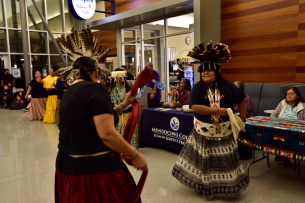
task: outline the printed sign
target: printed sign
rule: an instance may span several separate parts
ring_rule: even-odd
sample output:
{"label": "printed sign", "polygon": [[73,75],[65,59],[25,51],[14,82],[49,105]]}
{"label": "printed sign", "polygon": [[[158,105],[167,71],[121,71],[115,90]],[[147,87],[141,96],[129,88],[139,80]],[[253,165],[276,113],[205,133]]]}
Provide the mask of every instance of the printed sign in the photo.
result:
{"label": "printed sign", "polygon": [[71,12],[71,13],[76,19],[81,21],[89,19],[94,15],[96,8],[96,0],[68,0],[68,3],[69,9]]}
{"label": "printed sign", "polygon": [[21,73],[20,68],[12,68],[12,74],[15,79],[21,78]]}
{"label": "printed sign", "polygon": [[180,125],[178,118],[174,117],[173,117],[170,122],[170,125],[173,130],[176,131],[179,129],[179,125]]}

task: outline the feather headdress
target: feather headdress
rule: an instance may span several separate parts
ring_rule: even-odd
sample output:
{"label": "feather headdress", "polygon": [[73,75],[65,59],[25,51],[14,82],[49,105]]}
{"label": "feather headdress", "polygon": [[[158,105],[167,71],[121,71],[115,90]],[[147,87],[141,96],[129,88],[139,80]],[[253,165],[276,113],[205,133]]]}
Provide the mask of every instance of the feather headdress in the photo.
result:
{"label": "feather headdress", "polygon": [[224,63],[228,62],[229,59],[231,59],[231,55],[227,45],[220,43],[215,44],[213,49],[212,42],[211,40],[206,47],[204,42],[199,43],[198,45],[193,47],[192,50],[186,55],[198,60],[200,61],[194,61],[194,63],[200,63],[204,66],[200,66],[198,70],[198,72],[202,72],[204,67],[213,68],[216,70],[219,66],[218,63]]}
{"label": "feather headdress", "polygon": [[[102,43],[100,46],[97,41],[98,35],[94,37],[89,26],[87,28],[83,28],[79,31],[74,29],[73,27],[70,34],[66,36],[62,35],[59,39],[59,43],[63,51],[65,51],[70,58],[74,63],[78,58],[83,57],[89,57],[95,61],[96,61],[96,67],[103,78],[105,79],[109,71],[98,66],[98,60],[106,56],[111,50],[109,47],[106,51],[102,48]],[[63,80],[65,81],[72,77],[73,73],[73,65],[68,67],[62,68],[57,71],[58,74],[62,75]]]}

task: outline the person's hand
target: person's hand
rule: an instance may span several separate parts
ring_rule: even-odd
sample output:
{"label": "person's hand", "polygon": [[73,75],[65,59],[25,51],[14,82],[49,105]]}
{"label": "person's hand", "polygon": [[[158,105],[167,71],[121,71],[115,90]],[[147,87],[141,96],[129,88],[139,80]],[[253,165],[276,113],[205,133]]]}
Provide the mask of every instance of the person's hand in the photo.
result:
{"label": "person's hand", "polygon": [[219,108],[219,115],[222,116],[228,116],[227,111],[227,109],[225,108]]}
{"label": "person's hand", "polygon": [[25,98],[28,99],[28,95],[25,95]]}
{"label": "person's hand", "polygon": [[148,169],[147,163],[145,157],[138,151],[136,155],[133,159],[131,159],[130,163],[131,165],[139,170],[147,171]]}
{"label": "person's hand", "polygon": [[162,107],[167,108],[174,108],[177,106],[173,103],[169,102],[165,102],[162,106]]}
{"label": "person's hand", "polygon": [[65,89],[62,91],[66,92],[66,89]]}
{"label": "person's hand", "polygon": [[129,91],[126,96],[124,103],[123,101],[124,104],[123,105],[127,107],[129,105],[133,103],[137,95],[132,96],[131,93],[131,91]]}
{"label": "person's hand", "polygon": [[5,96],[2,98],[6,99],[6,96]]}
{"label": "person's hand", "polygon": [[150,100],[154,100],[155,96],[156,95],[152,93],[150,96]]}

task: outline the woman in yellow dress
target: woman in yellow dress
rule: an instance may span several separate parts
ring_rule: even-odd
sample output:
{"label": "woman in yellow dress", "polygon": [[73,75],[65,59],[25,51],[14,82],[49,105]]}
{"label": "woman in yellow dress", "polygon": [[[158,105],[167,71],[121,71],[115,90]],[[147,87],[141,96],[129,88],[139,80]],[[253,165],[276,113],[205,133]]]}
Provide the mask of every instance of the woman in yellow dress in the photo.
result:
{"label": "woman in yellow dress", "polygon": [[43,79],[44,89],[45,87],[48,92],[48,97],[46,107],[46,112],[43,121],[45,123],[54,123],[55,121],[55,117],[57,102],[57,91],[54,86],[54,84],[56,85],[58,77],[56,75],[56,71],[60,68],[57,66],[53,66],[50,70],[50,75]]}

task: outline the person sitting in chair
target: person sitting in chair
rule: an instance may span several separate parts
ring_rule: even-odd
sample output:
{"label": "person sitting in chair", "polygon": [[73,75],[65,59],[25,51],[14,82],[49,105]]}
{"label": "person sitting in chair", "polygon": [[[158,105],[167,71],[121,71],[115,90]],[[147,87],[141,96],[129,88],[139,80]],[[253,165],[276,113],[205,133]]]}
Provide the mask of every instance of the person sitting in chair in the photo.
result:
{"label": "person sitting in chair", "polygon": [[[305,120],[305,105],[304,100],[299,90],[295,87],[292,87],[287,90],[286,97],[286,99],[282,100],[278,105],[274,111],[272,113],[270,117],[277,117],[281,118],[294,119]],[[276,155],[275,160],[275,161],[279,162],[283,160],[283,164],[286,169],[290,166],[290,159],[284,158],[277,156]]]}
{"label": "person sitting in chair", "polygon": [[180,98],[179,102],[165,102],[162,106],[162,107],[169,108],[173,108],[182,107],[184,105],[188,105],[189,103],[189,96],[191,89],[191,85],[189,80],[185,78],[183,78],[180,83],[180,86],[182,90],[180,97]]}

